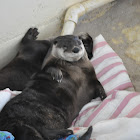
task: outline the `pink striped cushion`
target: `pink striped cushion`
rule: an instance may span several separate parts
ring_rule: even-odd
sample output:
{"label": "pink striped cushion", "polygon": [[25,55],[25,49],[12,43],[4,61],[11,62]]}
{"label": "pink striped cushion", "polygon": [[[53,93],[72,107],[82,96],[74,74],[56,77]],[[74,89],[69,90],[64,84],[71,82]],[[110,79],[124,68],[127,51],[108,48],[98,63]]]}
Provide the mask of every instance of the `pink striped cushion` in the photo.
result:
{"label": "pink striped cushion", "polygon": [[95,38],[94,43],[94,49],[93,53],[94,57],[91,59],[91,63],[92,63],[94,68],[97,75],[97,77],[104,87],[105,90],[108,95],[114,92],[114,90],[123,90],[128,88],[133,87],[133,86],[127,73],[126,68],[125,68],[121,59],[107,43],[103,37],[104,36],[99,35],[99,36]]}
{"label": "pink striped cushion", "polygon": [[99,35],[99,36],[95,38],[94,47],[94,56],[91,60],[91,62],[94,66],[97,77],[103,86],[108,96],[102,103],[98,97],[97,99],[93,99],[91,102],[84,106],[80,112],[78,117],[74,120],[72,126],[77,127],[87,127],[103,120],[112,119],[119,117],[133,117],[137,115],[140,116],[140,108],[139,110],[140,104],[140,94],[139,94],[135,92],[126,91],[127,88],[133,88],[133,86],[127,73],[127,71],[123,64],[123,63],[121,59],[113,50],[107,43],[101,35]]}
{"label": "pink striped cushion", "polygon": [[95,99],[84,107],[81,111],[79,115],[73,122],[73,126],[76,127],[87,127],[91,125],[95,126],[94,125],[99,122],[105,120],[113,119],[123,117],[128,117],[130,118],[135,117],[140,118],[140,93],[130,91],[123,90],[119,91],[114,91],[114,93],[110,94],[102,103],[99,98],[97,99]]}

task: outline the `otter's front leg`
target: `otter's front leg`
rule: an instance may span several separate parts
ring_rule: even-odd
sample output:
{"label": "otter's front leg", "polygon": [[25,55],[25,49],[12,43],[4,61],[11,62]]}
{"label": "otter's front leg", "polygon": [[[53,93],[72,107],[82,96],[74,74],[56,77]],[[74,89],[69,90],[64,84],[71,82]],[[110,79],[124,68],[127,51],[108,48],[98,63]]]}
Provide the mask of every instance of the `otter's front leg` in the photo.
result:
{"label": "otter's front leg", "polygon": [[61,82],[63,78],[63,76],[62,71],[58,68],[54,67],[50,67],[47,69],[47,73],[51,74],[51,75],[54,81],[55,79],[57,82]]}

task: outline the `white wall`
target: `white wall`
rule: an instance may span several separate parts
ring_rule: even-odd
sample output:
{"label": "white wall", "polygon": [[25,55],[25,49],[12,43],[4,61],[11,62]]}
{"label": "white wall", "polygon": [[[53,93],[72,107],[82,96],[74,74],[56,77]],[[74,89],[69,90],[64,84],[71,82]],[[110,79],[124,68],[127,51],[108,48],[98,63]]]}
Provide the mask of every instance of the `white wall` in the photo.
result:
{"label": "white wall", "polygon": [[5,65],[16,55],[18,47],[18,44],[20,40],[23,36],[27,29],[31,27],[35,27],[39,28],[40,34],[39,38],[44,39],[53,36],[56,32],[57,31],[61,29],[65,12],[68,7],[83,0],[0,0],[0,68],[1,68]]}

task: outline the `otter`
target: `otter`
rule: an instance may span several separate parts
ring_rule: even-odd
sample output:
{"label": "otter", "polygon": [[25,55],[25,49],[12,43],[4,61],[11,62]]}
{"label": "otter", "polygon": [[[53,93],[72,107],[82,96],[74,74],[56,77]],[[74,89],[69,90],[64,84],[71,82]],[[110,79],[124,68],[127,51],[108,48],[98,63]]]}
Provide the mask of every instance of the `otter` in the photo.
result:
{"label": "otter", "polygon": [[[72,122],[79,112],[83,106],[94,98],[99,97],[103,100],[106,96],[105,92],[102,86],[98,80],[97,80],[95,72],[93,67],[89,60],[83,43],[81,37],[76,36],[72,35],[67,35],[65,36],[60,36],[55,38],[50,41],[51,45],[43,63],[42,70],[33,75],[22,92],[22,94],[18,95],[7,103],[3,109],[0,114],[0,130],[9,131],[15,136],[15,140],[56,140],[72,134],[73,132],[66,128],[70,127]],[[88,130],[79,140],[89,140],[92,130],[92,126]],[[83,40],[86,40],[85,36]],[[87,40],[89,39],[87,35]]]}
{"label": "otter", "polygon": [[[28,81],[29,80],[31,75],[41,69],[42,63],[47,52],[50,46],[50,41],[46,40],[36,40],[39,33],[37,28],[30,28],[22,39],[20,45],[19,51],[16,57],[7,65],[2,69],[0,71],[0,90],[2,90],[6,88],[10,88],[12,90],[17,90],[21,91],[24,89],[25,85]],[[81,37],[84,44],[86,50],[88,54],[89,59],[93,58],[92,57],[92,54],[93,42],[91,37],[87,34],[86,35],[88,36],[88,40],[84,39],[84,33],[83,35],[82,33],[78,36]]]}
{"label": "otter", "polygon": [[24,89],[25,85],[29,79],[31,75],[41,69],[42,64],[48,50],[50,46],[50,42],[46,40],[36,40],[39,33],[37,28],[30,28],[22,39],[19,48],[20,46],[19,51],[16,57],[7,65],[2,69],[0,71],[0,90],[2,90],[6,88],[10,88],[12,90],[18,90],[20,91]]}

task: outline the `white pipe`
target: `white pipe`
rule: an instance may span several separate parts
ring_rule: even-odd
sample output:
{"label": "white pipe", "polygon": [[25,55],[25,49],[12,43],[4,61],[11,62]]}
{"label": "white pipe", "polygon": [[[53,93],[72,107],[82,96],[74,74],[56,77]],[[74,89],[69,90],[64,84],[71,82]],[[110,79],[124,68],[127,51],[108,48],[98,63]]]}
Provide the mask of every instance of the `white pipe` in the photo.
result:
{"label": "white pipe", "polygon": [[61,34],[62,35],[64,35],[73,34],[74,30],[75,27],[78,22],[79,17],[80,17],[89,12],[108,3],[113,1],[115,0],[88,0],[77,4],[73,6],[68,9],[65,16],[63,28]]}

